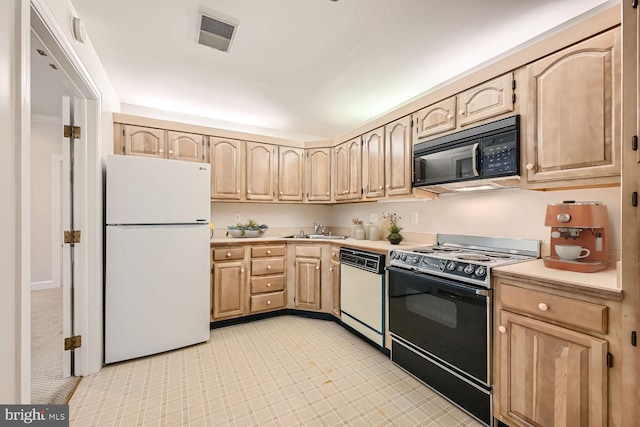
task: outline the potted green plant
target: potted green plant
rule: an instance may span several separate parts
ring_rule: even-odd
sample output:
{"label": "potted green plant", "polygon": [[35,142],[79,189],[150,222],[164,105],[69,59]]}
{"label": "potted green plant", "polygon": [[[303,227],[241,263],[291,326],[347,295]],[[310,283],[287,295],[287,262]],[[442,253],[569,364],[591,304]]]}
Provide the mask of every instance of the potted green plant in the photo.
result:
{"label": "potted green plant", "polygon": [[398,220],[402,218],[397,215],[397,214],[389,212],[391,213],[383,213],[383,218],[388,219],[389,221],[389,225],[388,229],[389,233],[387,239],[390,243],[396,245],[403,241],[404,237],[399,232],[403,229],[398,224]]}

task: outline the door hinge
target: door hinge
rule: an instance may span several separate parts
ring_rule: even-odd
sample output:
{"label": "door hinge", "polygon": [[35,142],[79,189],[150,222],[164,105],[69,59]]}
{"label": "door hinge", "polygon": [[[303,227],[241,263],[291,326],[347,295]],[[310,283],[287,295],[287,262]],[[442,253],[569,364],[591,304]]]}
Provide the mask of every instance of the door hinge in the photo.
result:
{"label": "door hinge", "polygon": [[638,0],[632,0],[632,6],[633,8],[637,8],[638,6]]}
{"label": "door hinge", "polygon": [[73,336],[71,337],[65,338],[64,343],[64,347],[65,351],[68,350],[79,348],[81,347],[81,337],[82,336],[78,335],[77,336]]}
{"label": "door hinge", "polygon": [[637,333],[636,331],[632,331],[631,336],[631,343],[633,347],[637,346]]}
{"label": "door hinge", "polygon": [[613,367],[613,355],[611,353],[607,353],[606,359],[606,363],[607,367]]}
{"label": "door hinge", "polygon": [[76,126],[72,126],[66,125],[64,127],[64,137],[67,138],[80,139],[81,137],[81,128]]}
{"label": "door hinge", "polygon": [[516,82],[515,78],[512,82],[512,90],[515,90],[516,88]]}
{"label": "door hinge", "polygon": [[515,105],[516,99],[516,94],[514,94],[516,93],[512,94],[512,103],[514,103]]}
{"label": "door hinge", "polygon": [[81,232],[80,230],[76,230],[74,231],[64,231],[64,243],[67,244],[73,244],[80,243],[81,241]]}
{"label": "door hinge", "polygon": [[632,206],[637,207],[638,203],[638,194],[637,192],[633,192],[632,195]]}
{"label": "door hinge", "polygon": [[636,135],[635,134],[632,138],[632,149],[633,151],[637,151],[638,147],[638,136]]}

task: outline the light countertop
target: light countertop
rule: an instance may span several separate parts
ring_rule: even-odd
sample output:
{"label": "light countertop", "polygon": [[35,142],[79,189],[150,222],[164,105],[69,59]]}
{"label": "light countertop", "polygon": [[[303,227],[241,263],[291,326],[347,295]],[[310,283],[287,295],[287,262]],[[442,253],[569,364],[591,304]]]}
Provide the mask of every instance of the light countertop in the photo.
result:
{"label": "light countertop", "polygon": [[492,269],[493,275],[512,279],[525,278],[550,282],[556,287],[563,290],[576,291],[609,299],[621,300],[622,296],[622,291],[619,285],[618,274],[615,263],[606,270],[590,273],[582,273],[556,269],[546,267],[542,259],[541,259],[498,267]]}
{"label": "light countertop", "polygon": [[397,245],[392,245],[386,240],[379,240],[375,241],[367,240],[360,240],[351,238],[343,239],[310,239],[274,237],[266,237],[248,238],[214,237],[211,241],[211,246],[222,245],[259,244],[265,244],[281,242],[300,244],[320,244],[324,243],[371,251],[385,254],[394,249],[406,249],[418,247],[427,245],[424,243],[418,242],[404,241]]}

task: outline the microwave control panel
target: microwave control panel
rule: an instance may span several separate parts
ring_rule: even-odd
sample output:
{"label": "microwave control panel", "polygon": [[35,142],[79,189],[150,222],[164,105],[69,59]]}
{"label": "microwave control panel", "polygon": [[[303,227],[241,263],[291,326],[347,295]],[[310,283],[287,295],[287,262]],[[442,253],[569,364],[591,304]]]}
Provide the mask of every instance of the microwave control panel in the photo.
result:
{"label": "microwave control panel", "polygon": [[483,177],[499,176],[519,173],[519,153],[516,132],[511,132],[497,137],[483,141],[482,146],[481,168],[483,173]]}

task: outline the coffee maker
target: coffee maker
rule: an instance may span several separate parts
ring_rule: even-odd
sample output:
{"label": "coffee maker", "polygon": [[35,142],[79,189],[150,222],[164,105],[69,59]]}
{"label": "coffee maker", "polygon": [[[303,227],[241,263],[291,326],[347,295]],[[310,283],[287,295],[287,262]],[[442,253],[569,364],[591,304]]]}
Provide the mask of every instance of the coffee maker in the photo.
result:
{"label": "coffee maker", "polygon": [[[583,202],[569,201],[564,201],[560,203],[549,204],[546,211],[545,226],[551,226],[551,237],[550,241],[551,247],[550,256],[543,258],[544,266],[551,268],[580,272],[593,272],[607,269],[609,265],[609,225],[607,208],[600,202],[587,201]],[[572,259],[561,258],[556,251],[556,245],[575,245],[583,248],[577,252],[583,251],[588,254],[582,258]]]}

